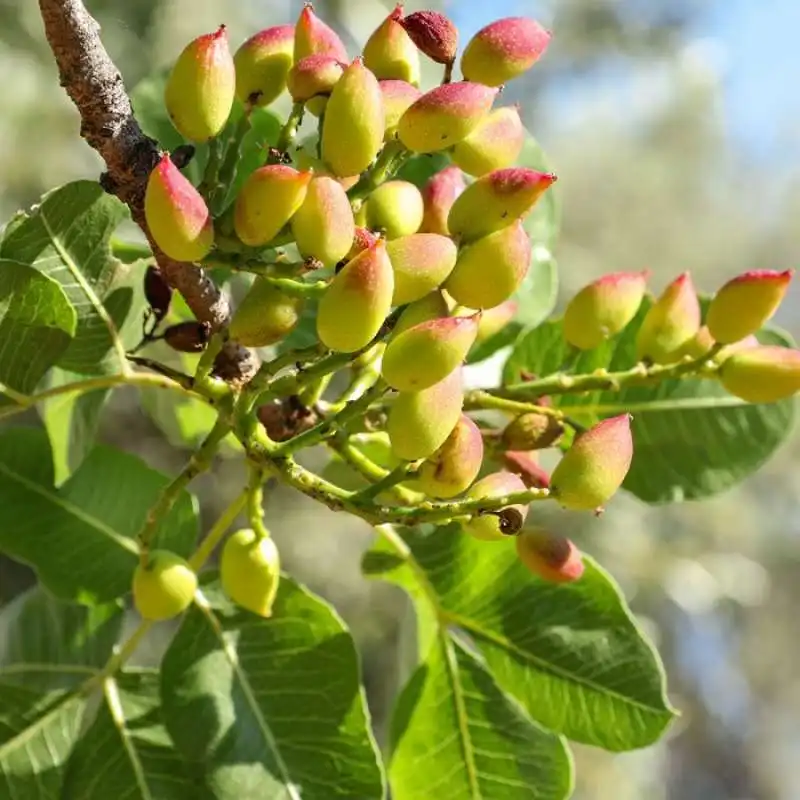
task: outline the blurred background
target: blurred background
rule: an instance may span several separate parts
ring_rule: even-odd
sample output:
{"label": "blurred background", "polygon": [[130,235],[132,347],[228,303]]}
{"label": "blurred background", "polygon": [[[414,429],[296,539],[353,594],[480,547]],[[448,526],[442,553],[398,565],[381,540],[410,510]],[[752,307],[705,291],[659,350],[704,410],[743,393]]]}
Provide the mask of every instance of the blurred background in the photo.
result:
{"label": "blurred background", "polygon": [[[797,267],[800,250],[800,50],[796,43],[800,14],[798,0],[460,0],[456,2],[405,3],[407,12],[427,7],[446,11],[459,26],[463,42],[492,19],[519,14],[534,16],[555,32],[544,61],[506,90],[503,101],[521,103],[524,118],[558,174],[563,220],[558,248],[562,301],[587,281],[607,271],[650,268],[655,291],[686,269],[705,292],[744,269]],[[793,800],[800,798],[800,649],[796,611],[800,603],[800,505],[800,440],[796,436],[760,473],[732,492],[702,503],[650,508],[627,496],[615,498],[602,520],[559,514],[555,523],[611,570],[665,658],[672,700],[683,714],[661,745],[622,756],[577,747],[579,800]],[[78,117],[60,88],[34,0],[0,0],[0,222],[59,183],[99,175],[100,163],[78,136]],[[290,491],[272,490],[267,513],[289,570],[338,606],[360,643],[374,722],[382,740],[399,679],[397,652],[409,629],[407,603],[400,591],[362,579],[358,561],[372,534],[364,524],[329,513]],[[105,42],[130,88],[151,71],[168,65],[188,40],[226,21],[234,46],[261,27],[295,20],[302,3],[276,0],[87,0],[102,25]],[[123,392],[107,407],[100,438],[136,453],[161,470],[176,472],[186,456],[161,433],[158,410]],[[340,31],[352,54],[391,9],[379,0],[316,0],[315,10]],[[243,477],[237,463],[225,461],[195,485],[207,524],[232,497]],[[7,602],[32,581],[29,571],[5,561],[0,572],[0,600]],[[797,285],[777,321],[796,336],[800,333]]]}

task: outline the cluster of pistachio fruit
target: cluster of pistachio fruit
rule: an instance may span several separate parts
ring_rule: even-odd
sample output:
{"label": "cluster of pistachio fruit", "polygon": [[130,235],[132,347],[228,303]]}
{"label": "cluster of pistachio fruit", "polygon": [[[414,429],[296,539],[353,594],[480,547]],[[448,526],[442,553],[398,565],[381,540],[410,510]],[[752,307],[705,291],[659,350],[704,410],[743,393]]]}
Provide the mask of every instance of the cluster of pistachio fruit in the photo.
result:
{"label": "cluster of pistachio fruit", "polygon": [[[514,297],[530,268],[532,245],[523,223],[556,176],[515,165],[526,137],[517,106],[494,106],[503,86],[535,65],[548,46],[550,33],[532,19],[502,18],[475,33],[458,61],[463,80],[453,81],[459,32],[445,15],[428,10],[407,14],[399,4],[369,38],[361,55],[350,61],[340,37],[306,4],[296,24],[271,27],[249,38],[232,55],[225,27],[193,40],[178,57],[166,84],[165,104],[176,129],[190,142],[212,142],[225,128],[236,101],[249,113],[289,91],[294,107],[278,144],[287,145],[306,111],[319,118],[318,150],[271,148],[225,209],[213,216],[205,196],[166,153],[148,178],[145,215],[154,243],[173,260],[201,263],[220,250],[253,260],[273,254],[234,313],[227,334],[246,347],[266,347],[283,339],[297,326],[307,296],[284,285],[311,272],[325,281],[316,313],[317,337],[326,350],[380,365],[377,379],[396,392],[383,419],[391,463],[414,464],[405,486],[432,499],[501,498],[539,486],[570,510],[598,510],[624,482],[634,451],[627,413],[578,431],[550,476],[538,464],[537,451],[558,445],[565,430],[546,397],[536,399],[537,410],[517,417],[501,432],[482,429],[464,410],[462,365],[474,344],[509,323],[517,308]],[[726,358],[719,376],[727,389],[748,401],[765,402],[800,389],[800,364],[796,351],[760,346],[747,340],[775,311],[790,275],[764,272],[745,275],[719,290],[701,328],[700,304],[687,274],[677,279],[651,307],[639,332],[638,351],[643,363],[667,364],[709,353]],[[645,273],[618,273],[598,280],[573,297],[564,317],[564,337],[574,348],[591,349],[623,330],[638,312],[646,291]],[[515,539],[519,557],[533,573],[552,581],[576,581],[584,570],[579,552],[567,538],[525,524],[528,506],[513,506],[465,519],[464,531],[483,541]],[[229,537],[222,555],[222,584],[235,602],[268,616],[277,583],[278,555],[267,533],[248,530]],[[190,567],[172,553],[153,553],[137,573],[134,595],[142,615],[158,619],[178,613],[189,602],[197,581]],[[422,189],[394,176],[411,155],[446,154],[453,163],[432,176]],[[175,325],[166,339],[177,349],[201,350],[209,332]],[[444,67],[443,83],[425,92],[420,89],[420,53]],[[276,247],[295,247],[302,260],[273,259]],[[502,468],[479,478],[485,457]],[[270,407],[261,407],[259,417],[271,434]],[[172,586],[172,600],[152,587]],[[149,297],[159,290],[152,271]],[[148,608],[147,597],[161,599]]]}

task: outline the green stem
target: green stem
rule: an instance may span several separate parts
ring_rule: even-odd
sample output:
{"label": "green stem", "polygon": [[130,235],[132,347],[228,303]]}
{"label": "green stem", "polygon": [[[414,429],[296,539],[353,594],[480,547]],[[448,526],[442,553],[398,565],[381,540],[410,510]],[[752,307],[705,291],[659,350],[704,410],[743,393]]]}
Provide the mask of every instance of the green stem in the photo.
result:
{"label": "green stem", "polygon": [[[289,295],[293,297],[306,298],[310,298],[321,297],[325,292],[328,286],[328,282],[320,280],[311,282],[306,282],[290,278],[277,277],[265,274],[264,278],[269,284]],[[248,272],[252,270],[247,269]]]}
{"label": "green stem", "polygon": [[216,358],[222,350],[228,338],[227,330],[215,333],[211,338],[201,356],[198,362],[194,377],[196,384],[202,385],[210,375],[215,363]]}
{"label": "green stem", "polygon": [[113,653],[99,673],[88,680],[81,689],[84,694],[89,694],[104,681],[116,674],[132,656],[146,635],[155,623],[150,620],[143,620],[124,643]]}
{"label": "green stem", "polygon": [[398,139],[386,143],[372,166],[364,173],[356,184],[346,192],[352,204],[363,200],[378,186],[392,177],[410,154]]}
{"label": "green stem", "polygon": [[251,129],[251,107],[247,104],[227,146],[224,159],[219,169],[218,185],[211,198],[212,209],[217,212],[226,205],[229,190],[233,183],[241,151],[242,142]]}
{"label": "green stem", "polygon": [[517,416],[522,414],[533,413],[551,417],[571,427],[578,432],[583,432],[585,427],[565,414],[560,409],[547,406],[538,405],[532,402],[525,402],[496,396],[485,390],[473,390],[465,394],[464,403],[464,410],[495,410],[508,413]]}
{"label": "green stem", "polygon": [[328,388],[333,378],[333,373],[329,373],[308,384],[300,393],[300,398],[304,405],[309,408],[315,407],[321,400],[325,392]]}
{"label": "green stem", "polygon": [[413,477],[422,461],[404,463],[398,466],[391,471],[387,471],[383,478],[359,491],[353,498],[353,502],[362,503],[371,501],[385,492],[392,492],[406,504],[418,504],[424,500],[424,496],[415,492],[411,492],[398,485]]}
{"label": "green stem", "polygon": [[304,117],[305,107],[303,103],[294,104],[287,120],[280,133],[279,138],[276,144],[276,150],[282,154],[288,153],[296,138],[299,127]]}
{"label": "green stem", "polygon": [[201,182],[197,190],[211,203],[211,199],[219,186],[219,174],[222,158],[223,142],[218,138],[212,138],[209,143],[209,155],[205,171]]}
{"label": "green stem", "polygon": [[263,494],[263,485],[265,478],[263,471],[251,465],[250,470],[250,479],[247,491],[247,504],[248,516],[251,527],[259,538],[267,538],[269,534],[264,525]]}
{"label": "green stem", "polygon": [[195,572],[199,572],[241,512],[247,504],[247,492],[241,492],[222,513],[189,560],[189,564]]}

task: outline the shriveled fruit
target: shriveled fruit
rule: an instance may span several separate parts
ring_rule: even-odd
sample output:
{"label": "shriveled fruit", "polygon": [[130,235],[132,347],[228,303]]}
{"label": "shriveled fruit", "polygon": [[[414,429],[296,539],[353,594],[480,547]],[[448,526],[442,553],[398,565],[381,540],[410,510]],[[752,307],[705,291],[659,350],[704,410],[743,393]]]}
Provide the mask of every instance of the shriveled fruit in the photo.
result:
{"label": "shriveled fruit", "polygon": [[352,245],[355,232],[355,224],[352,209],[344,188],[335,180],[326,176],[315,177],[310,183],[303,202],[291,219],[291,229],[301,255],[318,259],[325,266],[332,266],[347,256]]}
{"label": "shriveled fruit", "polygon": [[648,272],[619,272],[606,275],[589,284],[579,291],[568,303],[563,320],[563,336],[569,344],[582,350],[594,349],[610,338],[618,334],[633,320],[641,305],[646,288]]}
{"label": "shriveled fruit", "polygon": [[364,63],[376,76],[379,80],[399,80],[417,85],[420,79],[420,63],[417,49],[400,23],[403,13],[403,6],[398,4],[382,23],[371,35],[367,41],[363,51]]}
{"label": "shriveled fruit", "polygon": [[478,314],[468,317],[451,317],[423,322],[393,337],[387,345],[382,362],[382,374],[387,383],[399,391],[408,392],[420,391],[441,381],[462,363],[476,337],[479,318]]}
{"label": "shriveled fruit", "polygon": [[229,49],[226,27],[222,25],[216,32],[201,36],[190,42],[178,57],[168,77],[165,89],[165,104],[172,123],[181,135],[192,141],[204,142],[218,135],[226,124],[235,98],[236,80],[234,61]]}
{"label": "shriveled fruit", "polygon": [[312,175],[311,171],[301,172],[289,166],[277,164],[262,167],[256,170],[248,177],[236,198],[234,212],[234,227],[237,235],[244,244],[255,247],[264,245],[271,241],[289,221],[304,201]]}
{"label": "shriveled fruit", "polygon": [[457,82],[442,85],[427,92],[408,108],[398,123],[398,137],[407,148],[418,153],[429,153],[444,150],[465,138],[489,112],[498,90],[475,83]]}
{"label": "shriveled fruit", "polygon": [[265,347],[281,340],[298,325],[304,301],[300,298],[290,296],[275,287],[265,277],[257,277],[234,314],[229,327],[230,336],[243,345],[250,347]]}
{"label": "shriveled fruit", "polygon": [[311,3],[306,3],[295,27],[294,54],[295,63],[308,55],[327,55],[344,62],[348,61],[347,51],[341,39],[336,32],[316,15]]}
{"label": "shriveled fruit", "polygon": [[222,587],[228,597],[240,606],[264,618],[270,618],[280,579],[280,558],[276,544],[270,536],[259,537],[252,529],[241,529],[230,535],[226,541],[222,551],[220,562],[220,578]]}
{"label": "shriveled fruit", "polygon": [[580,553],[573,543],[566,537],[552,533],[542,528],[529,528],[524,530],[517,536],[515,541],[518,558],[533,575],[554,583],[574,582],[580,578],[584,571],[584,565]]}
{"label": "shriveled fruit", "polygon": [[367,227],[373,230],[382,231],[388,239],[395,239],[415,233],[421,224],[424,210],[422,197],[418,188],[410,182],[401,180],[393,180],[382,184],[374,190],[364,205]]}
{"label": "shriveled fruit", "polygon": [[456,264],[445,284],[446,291],[458,302],[470,308],[491,308],[509,299],[519,287],[528,272],[531,260],[531,241],[521,222],[517,221],[510,225],[483,237],[465,246],[460,250]]}
{"label": "shriveled fruit", "polygon": [[417,233],[395,239],[387,244],[387,250],[394,272],[395,281],[393,305],[404,305],[420,299],[444,283],[454,267],[458,253],[456,246],[448,237],[430,233]]}
{"label": "shriveled fruit", "polygon": [[400,119],[405,112],[422,94],[420,90],[410,83],[400,80],[381,80],[379,84],[383,98],[385,121],[384,141],[388,141],[394,138],[397,132],[397,127]]}
{"label": "shriveled fruit", "polygon": [[387,430],[394,455],[405,460],[415,460],[429,457],[443,445],[459,420],[463,404],[463,385],[460,367],[437,384],[418,392],[400,393],[395,399],[390,409],[387,422]]}
{"label": "shriveled fruit", "polygon": [[424,214],[420,232],[435,233],[445,236],[449,236],[448,217],[451,208],[456,199],[464,190],[466,186],[461,170],[454,166],[449,166],[432,176],[423,188]]}
{"label": "shriveled fruit", "polygon": [[373,73],[365,67],[361,59],[357,58],[347,67],[331,93],[327,106],[322,129],[321,150],[323,160],[337,176],[345,177],[358,175],[368,167],[382,147],[385,127],[382,94],[377,80]]}
{"label": "shriveled fruit", "polygon": [[391,308],[394,283],[393,272],[384,241],[379,239],[374,245],[362,252],[344,266],[331,282],[319,303],[317,319],[317,330],[320,340],[331,350],[342,352],[354,352],[366,346],[376,336]]}
{"label": "shriveled fruit", "polygon": [[144,285],[144,293],[153,315],[157,323],[164,319],[168,313],[172,298],[173,292],[172,288],[165,281],[160,271],[157,267],[149,266],[145,272]]}
{"label": "shriveled fruit", "polygon": [[214,243],[214,229],[210,212],[203,198],[197,190],[182,174],[172,162],[168,154],[164,154],[149,176],[145,193],[144,208],[148,229],[158,247],[168,256],[177,261],[191,262],[201,260],[209,253]]}
{"label": "shriveled fruit", "polygon": [[499,86],[520,75],[532,67],[544,53],[552,35],[533,19],[518,17],[513,17],[495,21],[478,31],[468,43],[461,58],[461,68],[465,78],[492,86]]}
{"label": "shriveled fruit", "polygon": [[446,317],[450,314],[446,300],[440,291],[434,291],[409,304],[402,312],[393,329],[392,337],[396,337],[401,333],[423,322]]}
{"label": "shriveled fruit", "polygon": [[192,320],[174,324],[170,326],[164,331],[163,338],[167,345],[178,352],[193,353],[202,352],[206,347],[211,335],[210,325],[206,322]]}
{"label": "shriveled fruit", "polygon": [[755,270],[738,276],[725,284],[713,297],[706,314],[706,324],[713,339],[721,344],[730,344],[756,333],[776,312],[785,295],[794,272],[790,269],[782,272],[770,270]]}
{"label": "shriveled fruit", "polygon": [[414,486],[429,496],[444,499],[454,497],[467,490],[479,473],[484,453],[483,441],[480,430],[473,420],[462,413],[455,427],[442,446],[427,460],[419,468]]}
{"label": "shriveled fruit", "polygon": [[771,345],[749,347],[735,352],[723,361],[719,374],[722,385],[732,394],[749,403],[772,403],[788,398],[800,391],[800,351],[789,348]]}
{"label": "shriveled fruit", "polygon": [[503,445],[508,449],[514,451],[528,451],[547,448],[556,444],[561,438],[564,431],[563,424],[553,415],[530,412],[517,417],[503,430],[502,437]]}
{"label": "shriveled fruit", "polygon": [[132,588],[134,604],[139,614],[145,619],[153,621],[160,621],[172,618],[183,612],[191,603],[198,586],[197,577],[186,560],[172,552],[164,550],[152,550],[149,555],[145,564],[139,564],[134,572]]}
{"label": "shriveled fruit", "polygon": [[279,25],[262,30],[251,37],[240,46],[234,57],[236,77],[236,95],[242,103],[251,103],[261,106],[267,106],[279,97],[286,88],[287,76],[293,64],[294,38],[294,25]]}
{"label": "shriveled fruit", "polygon": [[633,455],[633,444],[630,425],[630,414],[623,414],[602,421],[587,431],[577,436],[569,450],[563,456],[552,473],[550,491],[562,506],[575,510],[594,510],[602,507],[616,492],[622,484],[629,469]]}
{"label": "shriveled fruit", "polygon": [[[524,505],[512,505],[497,511],[477,515],[463,525],[464,531],[475,538],[484,541],[497,541],[516,535],[523,525],[528,512],[528,507]],[[486,476],[473,484],[465,496],[471,499],[487,499],[501,497],[523,491],[527,488],[518,476],[506,471],[500,471]]]}
{"label": "shriveled fruit", "polygon": [[442,13],[429,10],[415,11],[405,17],[400,21],[413,42],[420,51],[436,63],[443,64],[450,64],[454,61],[458,46],[458,30],[452,21]]}
{"label": "shriveled fruit", "polygon": [[466,173],[478,177],[495,170],[507,167],[514,163],[521,152],[525,139],[525,131],[517,106],[496,108],[486,115],[471,133],[454,147],[452,154],[453,162]]}

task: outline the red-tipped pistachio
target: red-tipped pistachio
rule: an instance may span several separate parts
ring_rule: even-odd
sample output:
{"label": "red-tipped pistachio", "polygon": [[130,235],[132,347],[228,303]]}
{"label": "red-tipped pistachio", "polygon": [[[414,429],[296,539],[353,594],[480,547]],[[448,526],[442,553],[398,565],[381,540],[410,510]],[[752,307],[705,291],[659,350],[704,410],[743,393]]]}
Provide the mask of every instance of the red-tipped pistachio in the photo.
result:
{"label": "red-tipped pistachio", "polygon": [[398,123],[398,137],[407,148],[418,153],[429,153],[444,150],[465,138],[489,112],[498,90],[475,83],[457,82],[439,86],[424,94],[408,108]]}
{"label": "red-tipped pistachio", "polygon": [[391,338],[397,337],[401,333],[421,323],[449,316],[448,304],[440,291],[434,291],[409,304],[400,315],[392,331]]}
{"label": "red-tipped pistachio", "polygon": [[[495,512],[491,512],[475,516],[463,526],[464,530],[475,538],[484,541],[498,541],[518,534],[528,513],[528,507],[523,505],[513,505]],[[502,471],[487,475],[472,486],[467,493],[467,497],[474,499],[485,499],[501,497],[522,491],[526,488],[520,477],[509,472]]]}
{"label": "red-tipped pistachio", "polygon": [[241,529],[230,535],[224,545],[220,561],[220,579],[222,587],[228,597],[240,606],[262,617],[270,618],[280,579],[280,559],[278,550],[273,539],[268,536],[260,537],[251,529]]}
{"label": "red-tipped pistachio", "polygon": [[168,256],[177,261],[193,262],[204,258],[212,248],[214,241],[214,230],[211,216],[204,199],[197,190],[172,162],[168,154],[164,154],[150,175],[146,188],[144,206],[145,216],[149,230],[158,247]]}
{"label": "red-tipped pistachio", "polygon": [[800,391],[800,351],[780,346],[768,345],[764,346],[753,346],[738,350],[724,360],[720,369],[720,381],[727,391],[745,401],[751,403],[772,403],[790,397]]}
{"label": "red-tipped pistachio", "polygon": [[624,272],[608,274],[589,284],[579,291],[568,304],[563,319],[563,331],[566,341],[573,346],[582,350],[589,350],[597,347],[605,341],[621,332],[633,319],[640,308],[646,288],[647,271],[634,273]]}
{"label": "red-tipped pistachio", "polygon": [[411,182],[400,180],[393,180],[382,184],[375,189],[364,204],[367,228],[377,231],[382,231],[389,240],[416,233],[422,221],[424,208],[422,196],[418,188]]}
{"label": "red-tipped pistachio", "polygon": [[479,473],[483,458],[484,448],[480,430],[471,418],[462,414],[450,435],[442,446],[427,460],[419,468],[415,485],[428,496],[445,499],[458,495],[467,490]]}
{"label": "red-tipped pistachio", "polygon": [[560,421],[552,415],[531,412],[517,416],[502,432],[502,444],[511,451],[529,451],[547,448],[556,444],[562,437],[564,429]]}
{"label": "red-tipped pistachio", "polygon": [[668,285],[662,294],[649,309],[637,333],[636,346],[638,358],[661,364],[665,364],[680,360],[683,350],[699,331],[701,319],[701,307],[690,274],[685,272]]}
{"label": "red-tipped pistachio", "polygon": [[537,451],[505,451],[502,455],[502,463],[505,469],[519,476],[527,488],[550,488],[550,476],[546,469],[538,463]]}
{"label": "red-tipped pistachio", "polygon": [[456,263],[457,249],[452,240],[447,237],[430,233],[417,233],[398,238],[388,243],[387,250],[394,270],[395,282],[393,305],[404,305],[420,299],[441,285],[447,278]]}
{"label": "red-tipped pistachio", "polygon": [[724,285],[713,298],[707,311],[706,324],[714,340],[722,344],[731,344],[757,332],[775,313],[786,293],[794,271],[788,270],[781,272],[770,270],[756,270],[739,275]]}
{"label": "red-tipped pistachio", "polygon": [[349,261],[333,279],[319,303],[317,318],[317,331],[320,339],[329,349],[340,352],[354,352],[366,346],[377,335],[391,308],[394,281],[392,268],[383,239],[379,241]]}
{"label": "red-tipped pistachio", "polygon": [[337,33],[314,13],[312,3],[306,3],[295,27],[294,54],[294,62],[311,55],[327,55],[339,61],[345,62],[349,60],[345,47]]}
{"label": "red-tipped pistachio", "polygon": [[303,203],[312,177],[312,172],[301,172],[287,165],[268,165],[258,169],[248,177],[236,198],[234,212],[234,226],[236,234],[243,243],[249,246],[258,247],[271,241],[288,222]]}
{"label": "red-tipped pistachio", "polygon": [[267,106],[280,96],[286,87],[288,73],[293,63],[294,39],[294,25],[280,25],[265,29],[246,40],[239,48],[234,57],[236,77],[236,95],[242,103],[251,103],[261,106]]}
{"label": "red-tipped pistachio", "polygon": [[507,167],[516,161],[522,149],[525,139],[525,130],[516,106],[498,108],[491,111],[464,140],[455,145],[452,154],[452,158],[455,164],[468,174],[478,177],[495,170]]}
{"label": "red-tipped pistachio", "polygon": [[170,72],[165,89],[165,105],[175,127],[184,138],[197,142],[204,142],[218,135],[226,124],[235,98],[236,80],[234,61],[229,49],[226,29],[223,24],[216,32],[198,37],[183,50]]}
{"label": "red-tipped pistachio", "polygon": [[364,63],[375,75],[380,80],[399,80],[417,85],[420,79],[420,65],[417,49],[400,22],[403,12],[403,6],[399,3],[382,23],[371,35],[367,41],[363,51]]}
{"label": "red-tipped pistachio", "polygon": [[243,345],[250,347],[265,347],[281,340],[294,329],[299,321],[303,305],[302,299],[285,294],[262,277],[257,277],[236,310],[230,323],[229,330],[231,337]]}
{"label": "red-tipped pistachio", "polygon": [[291,227],[297,247],[302,256],[316,258],[325,266],[333,266],[347,256],[352,246],[355,232],[355,224],[351,206],[345,191],[337,181],[329,177],[321,176],[311,180],[302,204],[291,219]]}
{"label": "red-tipped pistachio", "polygon": [[456,264],[445,285],[446,290],[454,300],[470,308],[492,308],[509,299],[521,284],[527,273],[531,262],[531,241],[521,222],[517,221],[509,226],[487,235],[460,249]]}
{"label": "red-tipped pistachio", "polygon": [[385,125],[384,140],[388,141],[394,138],[397,132],[397,127],[400,119],[408,108],[422,96],[421,90],[411,84],[401,80],[383,80],[379,82],[383,98],[385,118]]}
{"label": "red-tipped pistachio", "polygon": [[449,166],[432,176],[423,189],[424,214],[420,232],[437,233],[445,236],[449,236],[448,217],[452,205],[466,187],[462,172],[458,167]]}
{"label": "red-tipped pistachio", "polygon": [[479,30],[468,43],[461,58],[461,69],[466,79],[483,83],[489,86],[499,86],[520,75],[534,65],[544,53],[552,35],[538,23],[531,19],[519,17],[498,20]]}
{"label": "red-tipped pistachio", "polygon": [[321,145],[322,158],[335,174],[341,177],[358,175],[368,167],[382,147],[384,134],[384,119],[383,100],[379,84],[372,72],[365,67],[361,59],[355,59],[346,69],[330,95],[326,109],[323,125]]}
{"label": "red-tipped pistachio", "polygon": [[451,317],[423,322],[393,337],[386,347],[382,364],[382,374],[387,383],[399,391],[412,392],[427,388],[441,381],[461,364],[475,340],[479,319],[478,314],[468,317]]}
{"label": "red-tipped pistachio", "polygon": [[615,493],[623,483],[631,464],[633,448],[629,413],[606,419],[578,436],[558,463],[551,476],[551,493],[564,507],[576,510],[595,510],[602,507]]}
{"label": "red-tipped pistachio", "polygon": [[574,582],[580,578],[584,571],[584,565],[579,551],[569,539],[540,528],[530,528],[522,531],[516,538],[516,546],[518,558],[532,574],[545,580],[556,583]]}
{"label": "red-tipped pistachio", "polygon": [[443,64],[451,64],[455,59],[458,46],[458,30],[449,18],[439,12],[426,10],[411,13],[401,20],[402,24],[412,41],[420,51],[436,63]]}
{"label": "red-tipped pistachio", "polygon": [[345,65],[330,56],[322,55],[312,55],[302,59],[295,64],[290,71],[287,78],[287,87],[295,103],[304,103],[318,96],[328,96],[344,72]]}
{"label": "red-tipped pistachio", "polygon": [[451,235],[459,236],[466,241],[480,238],[510,225],[528,214],[542,195],[556,180],[555,175],[521,167],[513,167],[494,171],[479,178],[462,192],[454,202],[448,216],[448,228]]}
{"label": "red-tipped pistachio", "polygon": [[463,405],[463,385],[460,367],[437,384],[418,392],[399,393],[390,409],[387,422],[387,430],[394,455],[405,460],[415,460],[429,457],[442,446],[458,422]]}

